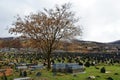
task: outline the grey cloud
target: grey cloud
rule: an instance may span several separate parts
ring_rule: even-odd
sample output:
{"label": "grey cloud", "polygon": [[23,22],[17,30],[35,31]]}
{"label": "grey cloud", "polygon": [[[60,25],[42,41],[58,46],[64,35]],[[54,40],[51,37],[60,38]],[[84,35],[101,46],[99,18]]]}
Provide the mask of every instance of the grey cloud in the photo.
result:
{"label": "grey cloud", "polygon": [[84,40],[99,41],[105,42],[120,39],[119,35],[120,35],[120,16],[120,0],[1,0],[0,3],[0,11],[1,9],[0,16],[0,37],[7,36],[12,36],[7,32],[9,31],[5,30],[7,26],[9,26],[12,22],[14,20],[14,16],[16,16],[18,14],[22,16],[27,15],[31,12],[36,12],[43,9],[44,8],[50,8],[54,7],[55,4],[62,4],[66,2],[70,2],[73,3],[73,8],[72,8],[76,13],[78,16],[83,17],[80,20],[80,24],[82,24],[84,29],[83,38]]}

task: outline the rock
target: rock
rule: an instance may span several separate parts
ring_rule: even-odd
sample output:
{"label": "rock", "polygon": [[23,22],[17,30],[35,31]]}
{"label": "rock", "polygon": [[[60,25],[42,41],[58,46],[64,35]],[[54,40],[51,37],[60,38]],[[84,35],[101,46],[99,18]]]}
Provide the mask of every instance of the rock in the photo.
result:
{"label": "rock", "polygon": [[95,78],[95,76],[90,76],[86,79],[89,80],[94,80]]}

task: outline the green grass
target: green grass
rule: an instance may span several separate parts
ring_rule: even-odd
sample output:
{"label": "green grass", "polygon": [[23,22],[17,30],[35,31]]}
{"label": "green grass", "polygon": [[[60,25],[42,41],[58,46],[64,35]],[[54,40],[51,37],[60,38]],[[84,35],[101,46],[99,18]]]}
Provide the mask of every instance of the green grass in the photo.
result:
{"label": "green grass", "polygon": [[[86,68],[85,73],[77,73],[75,77],[74,74],[69,74],[61,73],[57,73],[57,75],[55,76],[52,75],[54,74],[50,71],[45,70],[47,69],[33,71],[32,74],[29,74],[28,72],[28,76],[33,78],[35,80],[87,80],[85,79],[90,76],[94,76],[97,77],[93,80],[108,80],[105,78],[111,77],[115,80],[120,80],[120,76],[119,78],[120,74],[120,66],[104,66],[107,69],[105,70],[111,72],[109,73],[100,73],[100,68],[102,67],[103,67],[103,66],[97,66],[98,67],[99,67],[99,69],[97,69],[93,66],[92,66],[88,68]],[[35,75],[37,72],[41,72],[43,74],[39,77],[36,77]],[[7,77],[13,79],[11,78],[16,77],[20,76],[16,73],[15,72],[14,76],[11,76]],[[115,75],[116,72],[118,75]]]}

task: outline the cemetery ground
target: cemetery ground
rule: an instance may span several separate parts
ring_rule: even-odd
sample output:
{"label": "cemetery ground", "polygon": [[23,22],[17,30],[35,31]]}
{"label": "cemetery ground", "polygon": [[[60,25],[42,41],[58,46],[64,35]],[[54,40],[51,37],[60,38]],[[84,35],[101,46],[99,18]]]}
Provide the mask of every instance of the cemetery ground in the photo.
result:
{"label": "cemetery ground", "polygon": [[[58,73],[52,72],[52,69],[48,71],[44,63],[45,63],[46,60],[45,57],[38,54],[37,56],[34,56],[34,54],[18,54],[12,54],[12,52],[9,56],[9,53],[6,53],[2,55],[4,57],[1,57],[0,70],[1,71],[4,71],[4,69],[9,69],[11,68],[12,70],[7,72],[6,77],[7,75],[7,79],[3,79],[3,76],[1,76],[1,72],[0,73],[0,80],[14,80],[14,78],[27,77],[31,77],[32,79],[33,80],[120,80],[120,54],[72,54],[74,53],[70,54],[70,52],[67,56],[67,54],[54,55],[51,59],[52,63],[51,65],[58,63],[66,64],[71,63],[78,63],[79,65],[83,65],[84,63],[85,68],[85,72],[69,73],[64,72],[66,73],[56,72]],[[36,65],[41,65],[45,67],[41,68],[40,66],[35,69],[29,69],[24,66],[25,62],[27,66],[28,64],[26,63],[28,63]],[[20,69],[17,69],[15,68],[19,66],[23,65],[22,68],[25,68],[20,71]],[[22,75],[21,77],[21,73],[22,71]],[[23,75],[24,72],[24,77]],[[105,67],[105,71],[104,69]],[[10,72],[10,76],[9,74]],[[3,73],[2,75],[4,75]],[[102,72],[104,73],[101,73]]]}
{"label": "cemetery ground", "polygon": [[[95,66],[86,67],[85,73],[77,73],[73,74],[65,73],[61,73],[57,72],[56,75],[55,74],[54,76],[52,71],[48,71],[45,69],[37,70],[29,72],[31,71],[27,71],[28,78],[29,77],[30,77],[34,80],[120,80],[120,65],[112,65],[108,66],[110,65],[106,65],[104,66],[106,69],[106,73],[101,73],[100,70],[103,66],[100,66],[101,65],[95,67]],[[13,80],[13,78],[19,77],[19,73],[18,72],[14,72],[14,74],[10,76],[8,76],[8,80]],[[39,72],[42,74],[40,76],[36,76],[36,73]],[[93,78],[94,79],[89,79],[89,77]]]}

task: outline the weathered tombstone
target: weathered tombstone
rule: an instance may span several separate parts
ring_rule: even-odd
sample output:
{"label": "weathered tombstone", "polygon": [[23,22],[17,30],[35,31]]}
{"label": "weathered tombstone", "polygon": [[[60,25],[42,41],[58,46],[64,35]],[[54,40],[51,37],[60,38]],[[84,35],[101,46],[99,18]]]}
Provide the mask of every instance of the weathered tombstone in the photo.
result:
{"label": "weathered tombstone", "polygon": [[101,73],[105,73],[106,71],[105,67],[102,67],[100,70]]}
{"label": "weathered tombstone", "polygon": [[90,62],[87,61],[85,64],[86,67],[90,67]]}
{"label": "weathered tombstone", "polygon": [[79,65],[83,65],[83,64],[80,60],[78,63]]}
{"label": "weathered tombstone", "polygon": [[25,77],[27,77],[27,72],[25,70],[23,73],[24,78]]}
{"label": "weathered tombstone", "polygon": [[43,64],[43,66],[46,66],[47,65],[45,61]]}

